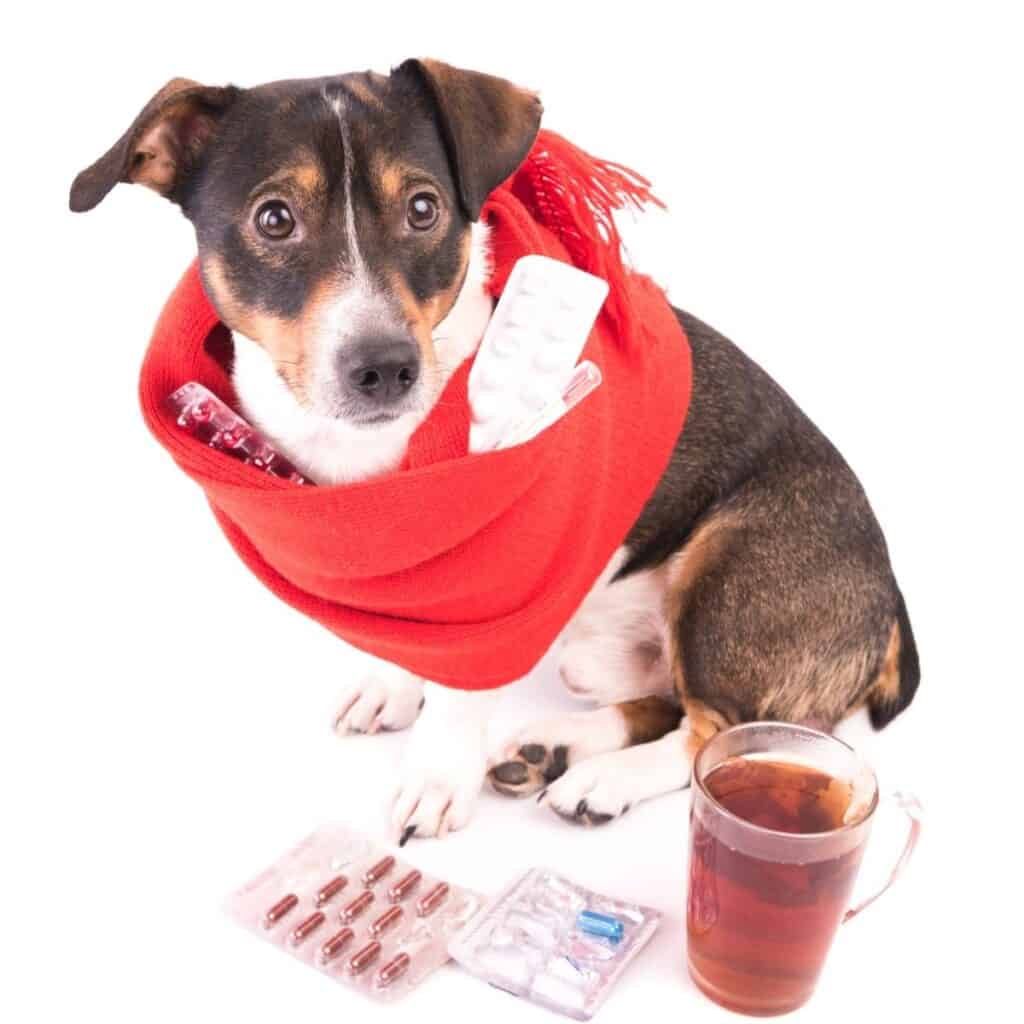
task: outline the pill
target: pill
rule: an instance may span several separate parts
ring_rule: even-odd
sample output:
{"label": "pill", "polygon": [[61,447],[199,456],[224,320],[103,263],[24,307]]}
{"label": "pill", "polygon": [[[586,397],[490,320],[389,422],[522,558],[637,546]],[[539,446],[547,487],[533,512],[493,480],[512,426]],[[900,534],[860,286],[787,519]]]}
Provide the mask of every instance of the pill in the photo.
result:
{"label": "pill", "polygon": [[319,958],[322,963],[328,963],[339,955],[353,938],[354,934],[352,928],[345,927],[326,940],[320,948],[319,953]]}
{"label": "pill", "polygon": [[347,963],[347,970],[352,974],[359,974],[373,963],[379,955],[381,951],[381,944],[375,940],[370,942],[350,957]]}
{"label": "pill", "polygon": [[387,875],[393,869],[395,862],[395,857],[388,855],[381,859],[366,871],[362,880],[366,886],[371,886]]}
{"label": "pill", "polygon": [[379,936],[389,929],[396,925],[403,918],[403,912],[401,908],[397,906],[393,906],[378,917],[370,926],[370,933],[375,936]]}
{"label": "pill", "polygon": [[269,928],[273,927],[297,905],[298,901],[298,897],[293,893],[289,893],[283,897],[266,912],[263,919],[263,923],[264,927]]}
{"label": "pill", "polygon": [[375,981],[378,987],[387,987],[405,973],[411,962],[410,956],[405,953],[399,953],[378,970]]}
{"label": "pill", "polygon": [[608,942],[587,938],[573,940],[569,946],[569,953],[574,960],[596,963],[604,962],[615,958],[616,954],[614,950]]}
{"label": "pill", "polygon": [[562,1013],[577,1014],[583,1011],[585,1004],[585,994],[578,985],[567,979],[544,973],[539,973],[533,978],[530,991],[532,995],[547,1004],[555,1006]]}
{"label": "pill", "polygon": [[405,899],[420,882],[422,875],[419,870],[413,869],[406,874],[389,888],[388,893],[388,897],[391,901],[396,903]]}
{"label": "pill", "polygon": [[624,924],[619,918],[589,910],[581,910],[576,916],[576,929],[583,933],[608,939],[615,944],[622,940],[624,930]]}
{"label": "pill", "polygon": [[434,886],[416,902],[416,911],[419,917],[425,917],[434,912],[446,898],[449,892],[449,886],[443,882],[439,882]]}
{"label": "pill", "polygon": [[363,913],[370,905],[374,899],[373,893],[368,890],[364,890],[361,894],[345,906],[341,911],[339,917],[342,923],[346,924],[350,923]]}
{"label": "pill", "polygon": [[348,882],[347,876],[339,875],[332,879],[319,889],[315,896],[314,902],[317,907],[321,907],[328,902],[336,895],[344,889]]}
{"label": "pill", "polygon": [[292,945],[298,946],[303,942],[325,922],[325,915],[320,911],[316,911],[294,928],[290,934],[289,938]]}

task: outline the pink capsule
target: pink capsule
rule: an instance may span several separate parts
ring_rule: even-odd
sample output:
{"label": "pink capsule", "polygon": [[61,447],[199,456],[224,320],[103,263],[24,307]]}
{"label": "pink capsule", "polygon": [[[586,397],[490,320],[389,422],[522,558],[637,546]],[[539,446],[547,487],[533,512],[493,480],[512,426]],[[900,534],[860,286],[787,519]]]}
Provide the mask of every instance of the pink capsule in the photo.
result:
{"label": "pink capsule", "polygon": [[319,889],[314,898],[314,902],[317,907],[321,907],[328,902],[336,895],[343,890],[348,883],[348,878],[342,875],[338,875],[332,879]]}
{"label": "pink capsule", "polygon": [[298,902],[298,898],[295,894],[289,893],[283,897],[268,910],[266,912],[263,919],[263,927],[270,928],[274,926],[296,906]]}
{"label": "pink capsule", "polygon": [[339,916],[342,923],[349,924],[364,912],[370,905],[374,899],[373,893],[368,890],[364,890],[361,894],[344,907],[341,911]]}
{"label": "pink capsule", "polygon": [[419,917],[426,917],[435,911],[446,898],[449,892],[449,885],[444,882],[438,882],[416,902],[416,911]]}
{"label": "pink capsule", "polygon": [[324,914],[320,911],[316,911],[294,928],[290,934],[289,938],[292,945],[297,946],[301,944],[315,931],[323,924],[326,919]]}
{"label": "pink capsule", "polygon": [[350,957],[347,963],[347,970],[353,975],[361,973],[375,961],[379,955],[382,948],[380,942],[376,941],[371,941]]}
{"label": "pink capsule", "polygon": [[380,936],[386,931],[395,926],[403,917],[403,912],[401,908],[397,906],[393,906],[378,917],[370,926],[370,933],[375,936]]}
{"label": "pink capsule", "polygon": [[320,948],[319,957],[321,963],[327,963],[338,957],[354,936],[352,928],[345,927],[326,940]]}
{"label": "pink capsule", "polygon": [[366,871],[363,878],[363,882],[367,886],[373,885],[390,872],[394,866],[396,859],[392,856],[388,855],[380,860]]}
{"label": "pink capsule", "polygon": [[420,882],[422,875],[420,871],[413,869],[392,885],[388,890],[388,897],[392,902],[397,903],[405,899]]}
{"label": "pink capsule", "polygon": [[381,967],[376,976],[375,981],[378,987],[387,987],[405,973],[411,962],[410,956],[406,953],[399,953],[387,963]]}

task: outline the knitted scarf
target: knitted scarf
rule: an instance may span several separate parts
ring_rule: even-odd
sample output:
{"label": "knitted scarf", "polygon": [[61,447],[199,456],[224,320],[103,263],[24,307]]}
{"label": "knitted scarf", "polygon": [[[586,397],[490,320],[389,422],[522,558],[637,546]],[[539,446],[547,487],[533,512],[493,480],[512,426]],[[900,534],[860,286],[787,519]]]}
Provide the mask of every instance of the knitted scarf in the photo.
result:
{"label": "knitted scarf", "polygon": [[494,688],[527,674],[556,639],[631,528],[663,473],[686,416],[691,381],[689,345],[662,291],[649,279],[624,268],[613,211],[654,200],[644,179],[620,165],[593,158],[552,132],[543,131],[522,166],[490,196],[482,214],[491,229],[494,269],[488,288],[497,297],[518,257],[537,253],[569,262],[608,281],[611,290],[583,354],[601,368],[604,384],[556,423],[523,445],[483,454],[468,454],[467,360],[454,374],[438,404],[411,439],[405,463],[398,471],[352,485],[302,486],[235,461],[179,429],[165,399],[185,381],[199,381],[233,407],[238,405],[220,353],[230,352],[230,338],[203,291],[196,265],[189,268],[159,318],[141,370],[140,397],[145,423],[183,471],[201,486],[220,526],[242,561],[276,595],[355,646],[436,682],[463,689]]}

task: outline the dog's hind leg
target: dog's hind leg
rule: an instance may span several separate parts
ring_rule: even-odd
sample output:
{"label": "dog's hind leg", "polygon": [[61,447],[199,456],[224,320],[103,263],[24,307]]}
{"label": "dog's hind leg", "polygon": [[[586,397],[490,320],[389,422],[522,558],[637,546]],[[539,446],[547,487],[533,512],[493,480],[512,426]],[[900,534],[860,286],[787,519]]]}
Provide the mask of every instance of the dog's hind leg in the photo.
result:
{"label": "dog's hind leg", "polygon": [[593,757],[574,766],[542,792],[542,801],[561,817],[578,824],[593,825],[604,824],[623,814],[640,801],[663,795],[688,786],[691,778],[691,757],[687,740],[689,728],[685,720],[680,726],[656,740]]}
{"label": "dog's hind leg", "polygon": [[489,780],[493,788],[504,795],[519,797],[533,794],[549,785],[582,762],[638,745],[650,743],[677,729],[681,713],[675,702],[656,696],[648,696],[591,710],[567,713],[532,722],[513,736],[492,759]]}

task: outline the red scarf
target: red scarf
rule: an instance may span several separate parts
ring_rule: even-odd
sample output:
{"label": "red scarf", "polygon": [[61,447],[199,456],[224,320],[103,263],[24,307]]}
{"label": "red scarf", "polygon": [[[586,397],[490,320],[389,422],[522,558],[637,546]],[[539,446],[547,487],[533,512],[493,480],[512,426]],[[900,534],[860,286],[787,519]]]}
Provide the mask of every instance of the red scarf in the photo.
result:
{"label": "red scarf", "polygon": [[412,437],[403,469],[365,482],[333,486],[300,486],[237,462],[181,431],[165,404],[168,395],[189,379],[202,383],[230,405],[237,405],[228,375],[212,351],[230,351],[229,335],[204,294],[196,266],[190,267],[161,314],[141,370],[140,397],[146,424],[187,475],[202,487],[220,525],[242,560],[275,594],[349,642],[427,679],[462,689],[494,688],[527,674],[557,637],[626,536],[664,471],[686,415],[691,381],[689,346],[663,293],[651,280],[624,269],[612,211],[652,200],[645,180],[620,166],[592,158],[554,133],[544,131],[518,171],[491,195],[482,213],[490,227],[495,265],[489,288],[498,296],[517,258],[533,252],[564,260],[607,280],[611,291],[583,354],[601,367],[604,384],[562,419],[523,446],[468,456],[467,361],[456,371],[433,412]]}

